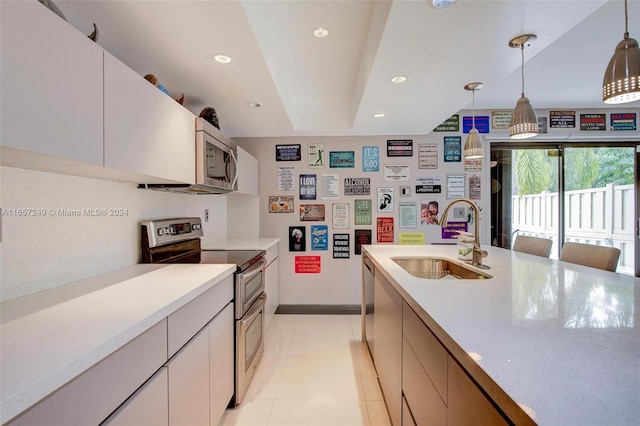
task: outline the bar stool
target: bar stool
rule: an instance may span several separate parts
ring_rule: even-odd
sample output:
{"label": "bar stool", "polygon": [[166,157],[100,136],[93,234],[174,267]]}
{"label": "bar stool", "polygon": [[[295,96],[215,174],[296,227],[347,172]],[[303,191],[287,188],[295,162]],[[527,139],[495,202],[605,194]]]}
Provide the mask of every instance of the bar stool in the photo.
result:
{"label": "bar stool", "polygon": [[604,270],[615,272],[620,254],[620,249],[613,247],[598,246],[587,244],[571,242],[566,242],[562,249],[559,260],[562,261],[588,266]]}
{"label": "bar stool", "polygon": [[516,251],[531,254],[548,258],[550,254],[553,242],[552,240],[544,238],[520,235],[518,235],[514,243],[513,247],[513,251]]}

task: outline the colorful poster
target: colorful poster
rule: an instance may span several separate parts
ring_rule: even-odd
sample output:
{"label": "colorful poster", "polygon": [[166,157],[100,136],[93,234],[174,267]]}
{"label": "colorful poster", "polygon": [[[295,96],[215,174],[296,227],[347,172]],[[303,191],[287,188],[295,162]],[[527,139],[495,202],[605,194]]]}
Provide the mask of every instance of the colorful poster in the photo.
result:
{"label": "colorful poster", "polygon": [[380,150],[378,146],[363,146],[362,149],[362,172],[378,172],[380,163],[379,158],[379,154]]}
{"label": "colorful poster", "polygon": [[370,178],[344,178],[344,195],[370,195]]}
{"label": "colorful poster", "polygon": [[384,165],[384,180],[390,182],[409,181],[409,172],[410,168],[409,165]]}
{"label": "colorful poster", "polygon": [[425,245],[425,234],[420,232],[399,232],[398,243],[400,245]]}
{"label": "colorful poster", "polygon": [[492,111],[492,129],[509,129],[512,115],[512,111]]}
{"label": "colorful poster", "polygon": [[468,222],[457,221],[455,222],[447,222],[446,225],[441,228],[441,239],[457,239],[460,232],[467,232],[468,228]]}
{"label": "colorful poster", "polygon": [[418,218],[417,209],[417,202],[399,202],[399,228],[403,229],[416,228],[417,226],[417,216]]}
{"label": "colorful poster", "polygon": [[437,144],[418,144],[418,165],[419,169],[437,169],[438,161],[438,151]]}
{"label": "colorful poster", "polygon": [[325,168],[324,155],[324,144],[308,144],[308,168]]}
{"label": "colorful poster", "polygon": [[316,200],[316,174],[301,174],[299,177],[299,196],[300,200]]}
{"label": "colorful poster", "polygon": [[347,229],[349,226],[349,203],[334,203],[332,206],[332,227],[335,229]]}
{"label": "colorful poster", "polygon": [[294,182],[294,176],[295,166],[278,166],[278,172],[277,170],[278,178],[278,191],[295,191]]}
{"label": "colorful poster", "polygon": [[464,198],[465,194],[465,174],[447,174],[447,199],[453,199]]}
{"label": "colorful poster", "polygon": [[474,174],[473,176],[469,177],[469,198],[472,200],[480,200],[481,198],[481,177],[478,176]]}
{"label": "colorful poster", "polygon": [[354,253],[356,255],[361,255],[361,245],[370,245],[371,243],[372,231],[368,229],[356,229],[354,232],[354,238],[355,242]]}
{"label": "colorful poster", "polygon": [[444,136],[444,162],[460,162],[462,157],[461,154],[461,136]]}
{"label": "colorful poster", "polygon": [[300,218],[301,221],[325,221],[325,204],[302,204],[299,206]]}
{"label": "colorful poster", "polygon": [[422,200],[421,203],[420,221],[421,225],[437,225],[438,223],[439,205],[437,201],[433,200]]}
{"label": "colorful poster", "polygon": [[636,113],[610,113],[610,130],[615,131],[633,131],[637,130],[637,126]]}
{"label": "colorful poster", "polygon": [[333,259],[346,259],[350,258],[350,234],[344,233],[346,234],[333,234]]}
{"label": "colorful poster", "polygon": [[387,157],[413,157],[413,140],[387,140]]}
{"label": "colorful poster", "polygon": [[378,199],[378,206],[377,211],[380,213],[391,213],[394,211],[393,206],[394,202],[393,197],[394,187],[382,187],[377,189]]}
{"label": "colorful poster", "polygon": [[576,111],[549,111],[549,116],[550,128],[575,128],[575,121]]}
{"label": "colorful poster", "polygon": [[322,199],[334,199],[339,198],[339,174],[322,174]]}
{"label": "colorful poster", "polygon": [[301,161],[301,144],[292,144],[288,145],[275,145],[276,157],[276,161]]}
{"label": "colorful poster", "polygon": [[432,130],[435,132],[459,132],[459,115],[454,115]]}
{"label": "colorful poster", "polygon": [[294,213],[294,196],[268,196],[269,208],[269,213]]}
{"label": "colorful poster", "polygon": [[330,151],[330,168],[355,168],[355,151]]}
{"label": "colorful poster", "polygon": [[299,252],[306,251],[306,226],[294,226],[289,228],[289,252]]}
{"label": "colorful poster", "polygon": [[295,268],[295,273],[299,273],[303,274],[307,273],[312,274],[317,274],[321,273],[321,256],[294,256]]}
{"label": "colorful poster", "polygon": [[354,208],[355,216],[354,225],[372,225],[372,201],[368,199],[356,199],[354,203]]}
{"label": "colorful poster", "polygon": [[482,134],[489,133],[489,116],[475,116],[475,118],[472,116],[463,116],[463,134],[468,134],[474,124],[477,131]]}
{"label": "colorful poster", "polygon": [[379,243],[393,243],[394,239],[394,217],[378,217],[376,221],[377,241]]}
{"label": "colorful poster", "polygon": [[328,250],[328,225],[311,225],[311,250]]}
{"label": "colorful poster", "polygon": [[606,114],[580,114],[580,131],[606,131]]}
{"label": "colorful poster", "polygon": [[441,177],[420,177],[416,179],[415,194],[432,193],[442,193],[442,182]]}

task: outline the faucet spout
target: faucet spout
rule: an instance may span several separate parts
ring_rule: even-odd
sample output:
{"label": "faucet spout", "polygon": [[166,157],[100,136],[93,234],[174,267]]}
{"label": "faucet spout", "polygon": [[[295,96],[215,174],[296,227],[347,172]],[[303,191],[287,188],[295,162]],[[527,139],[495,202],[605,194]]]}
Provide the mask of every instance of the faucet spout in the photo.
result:
{"label": "faucet spout", "polygon": [[475,218],[474,227],[474,247],[471,264],[476,267],[483,269],[490,269],[490,267],[482,263],[483,253],[480,245],[479,236],[479,222],[480,216],[478,206],[472,201],[465,198],[461,198],[454,201],[446,207],[438,223],[443,228],[446,224],[449,211],[452,206],[459,203],[466,203],[473,209]]}

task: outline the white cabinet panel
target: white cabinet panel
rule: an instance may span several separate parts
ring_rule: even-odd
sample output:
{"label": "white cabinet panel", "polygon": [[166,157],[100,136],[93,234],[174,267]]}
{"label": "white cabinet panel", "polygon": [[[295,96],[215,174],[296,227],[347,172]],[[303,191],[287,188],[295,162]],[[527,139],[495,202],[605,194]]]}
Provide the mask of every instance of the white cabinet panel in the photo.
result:
{"label": "white cabinet panel", "polygon": [[162,367],[158,372],[133,395],[114,413],[101,425],[104,426],[139,426],[143,425],[164,426],[168,426],[168,375],[166,367]]}
{"label": "white cabinet panel", "polygon": [[128,171],[156,178],[157,182],[173,181],[183,183],[195,183],[195,116],[190,112],[107,52],[105,52],[104,65],[104,116],[105,166]]}
{"label": "white cabinet panel", "polygon": [[99,165],[103,163],[103,49],[37,1],[1,1],[0,6],[0,37],[2,56],[0,63],[0,79],[2,112],[0,126],[1,132],[0,143],[4,146]]}
{"label": "white cabinet panel", "polygon": [[169,425],[176,426],[209,425],[209,330],[206,328],[198,334],[167,363],[169,378]]}
{"label": "white cabinet panel", "polygon": [[235,348],[234,335],[234,303],[229,303],[226,308],[215,317],[209,325],[210,339],[210,425],[217,425],[234,393],[234,352]]}
{"label": "white cabinet panel", "polygon": [[259,164],[257,159],[241,147],[237,146],[238,164],[238,186],[237,193],[251,195],[259,195]]}
{"label": "white cabinet panel", "polygon": [[[265,291],[267,295],[265,306],[265,329],[268,329],[279,303],[279,261],[277,257],[267,266],[265,273]],[[277,244],[276,247],[276,256],[277,254]],[[269,257],[267,253],[267,260]]]}

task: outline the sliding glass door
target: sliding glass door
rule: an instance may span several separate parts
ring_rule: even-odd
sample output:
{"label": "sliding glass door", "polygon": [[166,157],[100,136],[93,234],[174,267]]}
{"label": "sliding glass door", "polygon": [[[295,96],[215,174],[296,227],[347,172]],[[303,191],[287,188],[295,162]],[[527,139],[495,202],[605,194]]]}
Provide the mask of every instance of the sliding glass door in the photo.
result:
{"label": "sliding glass door", "polygon": [[544,143],[532,141],[527,143],[493,143],[491,147],[492,201],[492,245],[510,249],[517,234],[530,235],[552,239],[554,243],[550,258],[558,258],[563,242],[572,241],[620,248],[621,252],[617,272],[638,276],[636,257],[638,253],[637,225],[638,221],[637,149],[634,143],[620,143],[603,145],[592,143]]}

